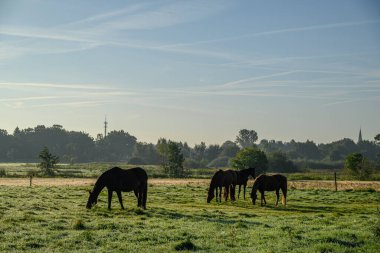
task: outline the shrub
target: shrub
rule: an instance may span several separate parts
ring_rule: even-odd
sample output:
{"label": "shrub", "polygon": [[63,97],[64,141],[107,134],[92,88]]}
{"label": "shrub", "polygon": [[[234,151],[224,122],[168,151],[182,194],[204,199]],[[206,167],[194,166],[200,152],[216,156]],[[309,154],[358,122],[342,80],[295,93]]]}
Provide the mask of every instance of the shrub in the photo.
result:
{"label": "shrub", "polygon": [[74,223],[73,228],[76,230],[84,230],[85,228],[85,226],[82,220],[76,220]]}
{"label": "shrub", "polygon": [[370,178],[373,171],[373,166],[371,162],[367,159],[364,158],[362,154],[358,153],[353,153],[349,155],[348,155],[345,160],[345,169],[349,174],[358,179],[363,180],[368,179]]}
{"label": "shrub", "polygon": [[189,238],[186,241],[182,242],[175,246],[175,250],[178,251],[190,250],[194,251],[196,250],[196,246],[191,242]]}

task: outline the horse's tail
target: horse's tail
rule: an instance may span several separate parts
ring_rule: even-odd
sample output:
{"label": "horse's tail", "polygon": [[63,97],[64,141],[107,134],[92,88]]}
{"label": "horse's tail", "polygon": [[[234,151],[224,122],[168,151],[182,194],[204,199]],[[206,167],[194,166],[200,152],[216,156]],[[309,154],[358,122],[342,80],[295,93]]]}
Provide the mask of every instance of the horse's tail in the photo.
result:
{"label": "horse's tail", "polygon": [[282,199],[282,203],[285,207],[286,206],[286,202],[287,190],[287,179],[285,176],[284,179],[282,189],[283,194]]}

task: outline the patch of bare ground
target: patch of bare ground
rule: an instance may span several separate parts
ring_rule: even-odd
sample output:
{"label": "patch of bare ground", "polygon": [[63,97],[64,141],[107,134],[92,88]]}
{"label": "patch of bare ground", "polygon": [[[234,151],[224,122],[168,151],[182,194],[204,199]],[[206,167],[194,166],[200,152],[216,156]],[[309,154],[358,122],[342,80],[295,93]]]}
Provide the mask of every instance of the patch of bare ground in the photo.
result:
{"label": "patch of bare ground", "polygon": [[[32,183],[33,186],[89,186],[94,185],[96,179],[90,178],[91,179],[73,178],[33,178]],[[288,188],[299,189],[325,189],[334,190],[335,188],[334,181],[312,180],[297,180],[288,182]],[[159,179],[155,178],[153,179],[149,179],[149,185],[195,185],[208,186],[210,179]],[[338,181],[338,190],[363,189],[373,189],[380,192],[380,181]],[[7,186],[29,186],[30,182],[28,177],[23,178],[0,178],[0,185]],[[252,179],[247,185],[252,186],[253,182]]]}

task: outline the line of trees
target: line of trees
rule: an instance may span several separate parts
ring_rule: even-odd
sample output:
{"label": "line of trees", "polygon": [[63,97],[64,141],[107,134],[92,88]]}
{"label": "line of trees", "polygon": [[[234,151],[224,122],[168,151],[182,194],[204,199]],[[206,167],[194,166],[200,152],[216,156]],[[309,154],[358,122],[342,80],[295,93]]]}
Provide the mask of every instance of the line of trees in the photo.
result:
{"label": "line of trees", "polygon": [[[184,168],[217,167],[223,167],[233,165],[238,168],[239,166],[234,159],[238,153],[246,148],[262,151],[266,156],[268,161],[268,170],[283,172],[293,171],[300,167],[321,168],[342,167],[347,156],[353,153],[359,153],[368,160],[379,161],[380,145],[380,134],[376,136],[374,141],[363,141],[356,143],[348,138],[325,144],[317,144],[312,141],[298,142],[293,140],[286,142],[263,139],[257,144],[258,134],[253,130],[241,129],[234,141],[228,140],[221,145],[216,144],[208,145],[202,142],[191,147],[185,142],[178,142],[161,138],[155,144],[139,142],[136,137],[122,130],[118,131],[112,131],[106,136],[98,135],[95,139],[85,132],[67,131],[60,125],[54,125],[50,128],[40,125],[33,128],[20,129],[17,127],[11,135],[5,130],[0,130],[0,162],[38,162],[38,155],[45,146],[51,153],[59,157],[61,162],[66,163],[89,162],[128,162],[132,164],[162,164],[170,175],[183,174]],[[181,168],[174,170],[174,164],[181,164]]]}

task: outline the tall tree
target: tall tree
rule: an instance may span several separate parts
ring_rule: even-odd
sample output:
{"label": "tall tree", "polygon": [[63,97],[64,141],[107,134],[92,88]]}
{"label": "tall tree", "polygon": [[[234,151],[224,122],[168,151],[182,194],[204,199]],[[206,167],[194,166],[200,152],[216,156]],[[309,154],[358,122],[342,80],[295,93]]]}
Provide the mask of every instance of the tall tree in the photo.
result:
{"label": "tall tree", "polygon": [[253,147],[258,138],[257,132],[253,130],[241,129],[243,130],[240,130],[238,135],[236,138],[236,143],[237,143],[243,148],[249,147]]}
{"label": "tall tree", "polygon": [[175,142],[169,141],[168,144],[168,157],[167,161],[168,161],[166,169],[167,172],[170,177],[182,177],[185,175],[183,166],[184,158],[181,152],[181,149],[179,145]]}

